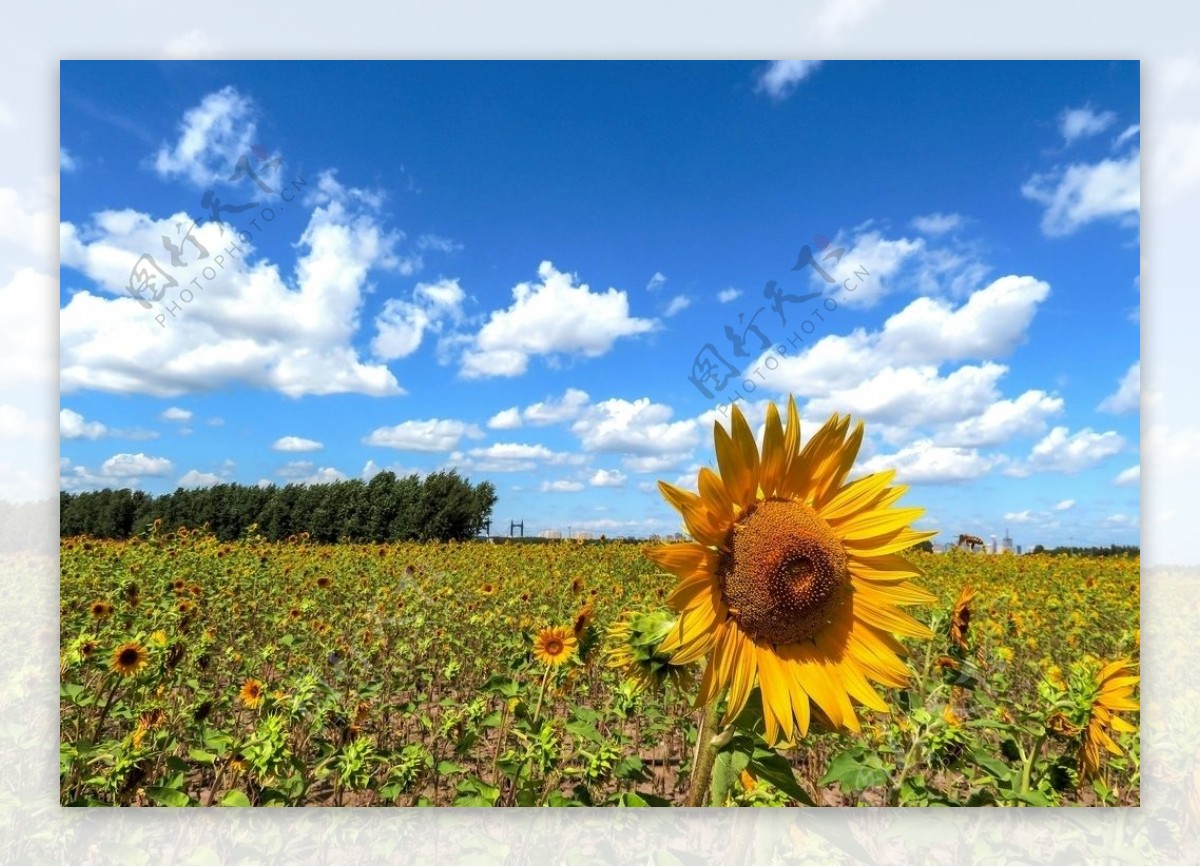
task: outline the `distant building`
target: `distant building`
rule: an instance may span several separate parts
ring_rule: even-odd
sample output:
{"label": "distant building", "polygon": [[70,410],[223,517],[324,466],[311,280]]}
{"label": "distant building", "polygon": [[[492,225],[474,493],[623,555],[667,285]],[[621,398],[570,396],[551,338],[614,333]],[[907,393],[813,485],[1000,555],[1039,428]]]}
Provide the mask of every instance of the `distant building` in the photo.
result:
{"label": "distant building", "polygon": [[1021,544],[1016,546],[1016,551],[1017,555],[1022,555],[1023,551],[1022,552],[1022,548]]}
{"label": "distant building", "polygon": [[1008,527],[1006,529],[1002,544],[1002,550],[1006,553],[1013,553],[1014,549],[1014,544],[1009,532]]}
{"label": "distant building", "polygon": [[560,530],[544,530],[539,534],[541,538],[548,539],[561,539],[563,534]]}
{"label": "distant building", "polygon": [[998,553],[997,546],[997,538],[995,535],[991,535],[991,553],[994,554]]}
{"label": "distant building", "polygon": [[589,531],[575,531],[572,536],[572,538],[578,541],[590,540],[594,538],[594,534]]}

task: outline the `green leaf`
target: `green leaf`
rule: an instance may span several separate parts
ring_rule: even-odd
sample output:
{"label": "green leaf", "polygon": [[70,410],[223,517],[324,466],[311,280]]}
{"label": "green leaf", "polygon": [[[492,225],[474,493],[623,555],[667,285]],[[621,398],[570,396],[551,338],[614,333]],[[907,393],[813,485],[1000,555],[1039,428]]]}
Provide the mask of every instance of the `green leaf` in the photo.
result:
{"label": "green leaf", "polygon": [[218,755],[196,748],[191,748],[188,751],[190,757],[196,761],[208,764],[214,763]]}
{"label": "green leaf", "polygon": [[250,807],[251,803],[247,796],[242,792],[238,790],[230,790],[220,801],[221,806],[230,807]]}
{"label": "green leaf", "polygon": [[464,773],[467,769],[453,762],[447,760],[443,760],[437,764],[437,774],[445,776]]}
{"label": "green leaf", "polygon": [[[808,806],[815,806],[810,796],[800,785],[789,762],[782,756],[772,750],[763,747],[757,749],[749,759],[747,768],[752,775],[771,784],[797,801]],[[738,767],[735,761],[734,768]]]}
{"label": "green leaf", "polygon": [[862,747],[855,747],[844,751],[833,757],[825,774],[820,781],[821,786],[837,782],[844,792],[857,792],[875,786],[880,786],[887,783],[889,776],[882,759],[879,755]]}
{"label": "green leaf", "polygon": [[147,796],[158,805],[169,807],[186,807],[193,803],[186,793],[168,787],[148,787],[145,791]]}

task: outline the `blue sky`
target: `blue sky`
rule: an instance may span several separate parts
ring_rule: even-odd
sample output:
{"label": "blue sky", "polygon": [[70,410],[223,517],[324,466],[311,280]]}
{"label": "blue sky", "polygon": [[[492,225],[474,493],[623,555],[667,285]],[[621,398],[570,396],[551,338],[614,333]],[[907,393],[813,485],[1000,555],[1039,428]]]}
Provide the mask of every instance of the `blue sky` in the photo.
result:
{"label": "blue sky", "polygon": [[[896,467],[943,542],[961,532],[1014,537],[1018,545],[1139,542],[1139,72],[1137,63],[786,62],[730,63],[419,63],[63,62],[61,69],[61,477],[65,491],[131,486],[157,492],[222,481],[287,483],[457,467],[474,481],[491,479],[499,494],[495,524],[637,536],[679,529],[653,483],[660,478],[693,487],[697,468],[712,462],[712,426],[735,389],[756,425],[767,401],[795,393],[810,433],[835,409],[866,420],[868,435],[859,470]],[[178,282],[145,307],[127,293],[131,270],[144,253]],[[742,372],[708,397],[688,378],[706,343]],[[226,205],[256,205],[192,230],[207,256],[182,240],[209,189]],[[770,348],[752,334],[740,358],[724,333],[756,323]],[[785,295],[821,295],[772,310],[763,288],[773,279]],[[835,283],[793,266],[806,243]],[[242,155],[270,192],[232,174]],[[182,265],[172,267],[162,236],[178,241]]]}

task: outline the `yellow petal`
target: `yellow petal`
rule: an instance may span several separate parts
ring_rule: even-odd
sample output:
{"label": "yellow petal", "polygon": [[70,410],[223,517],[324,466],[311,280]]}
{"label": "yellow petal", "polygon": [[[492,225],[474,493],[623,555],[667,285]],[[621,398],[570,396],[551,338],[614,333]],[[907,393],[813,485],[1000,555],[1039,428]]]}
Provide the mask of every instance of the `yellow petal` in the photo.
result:
{"label": "yellow petal", "polygon": [[892,633],[920,639],[928,639],[933,636],[930,629],[909,615],[887,604],[876,604],[857,592],[854,597],[854,614],[856,618],[879,629]]}
{"label": "yellow petal", "polygon": [[898,583],[882,585],[872,585],[868,582],[852,577],[851,581],[856,593],[876,605],[895,605],[899,606],[914,605],[928,605],[938,602],[938,597],[922,588],[906,583]]}
{"label": "yellow petal", "polygon": [[659,567],[681,578],[685,578],[699,572],[715,572],[719,558],[716,551],[694,542],[683,542],[668,544],[645,549],[646,556]]}
{"label": "yellow petal", "polygon": [[[765,720],[767,728],[767,743],[772,746],[779,741],[781,732],[783,738],[788,739],[792,737],[794,716],[792,704],[792,695],[786,666],[771,645],[759,645],[757,649],[759,678]],[[803,702],[807,706],[808,699],[805,695]],[[775,736],[771,736],[774,730]]]}
{"label": "yellow petal", "polygon": [[898,554],[893,554],[875,557],[851,553],[848,559],[848,570],[853,576],[870,581],[889,583],[904,580],[922,575],[922,571]]}
{"label": "yellow petal", "polygon": [[739,407],[735,405],[732,409],[731,433],[734,446],[738,454],[738,459],[744,475],[738,478],[744,488],[740,491],[741,499],[735,499],[736,503],[745,509],[756,500],[759,483],[759,454],[753,433]]}
{"label": "yellow petal", "polygon": [[877,538],[907,527],[925,513],[925,509],[919,508],[876,510],[862,513],[838,525],[836,531],[845,541],[858,541]]}
{"label": "yellow petal", "polygon": [[814,502],[819,509],[840,489],[858,454],[864,435],[864,425],[859,421],[855,429],[830,459],[829,467],[820,483]]}
{"label": "yellow petal", "polygon": [[862,477],[843,487],[821,508],[821,517],[832,525],[846,518],[854,515],[866,506],[891,482],[895,474],[893,469]]}
{"label": "yellow petal", "polygon": [[753,642],[739,628],[735,627],[730,630],[727,643],[731,645],[729,649],[729,663],[732,667],[730,690],[727,709],[724,719],[725,725],[737,717],[744,708],[752,690],[757,672],[757,657]]}
{"label": "yellow petal", "polygon": [[710,514],[722,522],[731,523],[734,517],[733,502],[722,479],[709,467],[704,467],[699,470],[698,485],[701,498]]}
{"label": "yellow petal", "polygon": [[785,451],[784,434],[779,412],[774,403],[770,403],[767,407],[763,441],[759,483],[763,497],[774,497],[786,467],[788,455]]}
{"label": "yellow petal", "polygon": [[912,547],[922,541],[930,539],[937,535],[937,531],[919,531],[908,529],[903,529],[893,533],[866,539],[845,540],[844,544],[848,552],[856,556],[876,557],[905,550]]}
{"label": "yellow petal", "polygon": [[729,433],[718,423],[714,421],[714,435],[715,451],[721,478],[728,494],[733,504],[744,509],[750,502],[749,484],[750,478],[749,468],[743,466],[740,453]]}
{"label": "yellow petal", "polygon": [[664,653],[673,653],[676,649],[684,648],[696,641],[700,636],[712,629],[717,619],[717,610],[710,606],[701,606],[686,612],[681,613],[676,624],[670,630],[659,646],[660,651]]}
{"label": "yellow petal", "polygon": [[720,599],[719,586],[711,573],[701,572],[684,579],[672,592],[666,599],[666,604],[675,611],[686,611],[706,603],[715,610]]}

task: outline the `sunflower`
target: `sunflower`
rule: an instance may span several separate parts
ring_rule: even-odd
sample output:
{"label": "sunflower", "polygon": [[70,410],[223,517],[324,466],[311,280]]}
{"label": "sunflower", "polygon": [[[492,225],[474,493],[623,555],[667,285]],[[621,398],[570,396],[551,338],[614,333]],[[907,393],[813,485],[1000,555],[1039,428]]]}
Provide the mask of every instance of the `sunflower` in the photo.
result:
{"label": "sunflower", "polygon": [[953,643],[965,652],[967,648],[966,638],[971,616],[971,611],[969,606],[975,595],[975,590],[965,585],[960,591],[952,612],[950,624],[950,636]]}
{"label": "sunflower", "polygon": [[550,627],[540,630],[534,640],[534,655],[542,663],[549,666],[558,666],[568,661],[576,649],[577,641],[572,631],[563,627]]}
{"label": "sunflower", "polygon": [[590,626],[594,616],[594,606],[590,603],[586,603],[576,616],[574,623],[573,630],[574,634],[577,639],[582,638],[584,634]]}
{"label": "sunflower", "polygon": [[1120,756],[1124,753],[1111,737],[1110,732],[1132,733],[1136,731],[1136,727],[1115,714],[1119,711],[1137,711],[1140,705],[1133,697],[1133,691],[1139,680],[1139,676],[1133,673],[1133,663],[1127,659],[1121,659],[1104,666],[1095,678],[1083,743],[1079,753],[1079,763],[1082,777],[1092,777],[1099,771],[1102,748],[1112,755]]}
{"label": "sunflower", "polygon": [[485,582],[479,588],[482,595],[489,596],[493,595],[496,591],[495,585],[490,582]]}
{"label": "sunflower", "polygon": [[106,619],[112,615],[114,611],[114,607],[107,601],[99,600],[91,603],[90,608],[90,612],[93,617],[98,620]]}
{"label": "sunflower", "polygon": [[675,623],[675,619],[669,612],[658,610],[643,614],[625,614],[607,628],[608,643],[605,652],[606,667],[616,669],[639,690],[658,689],[669,681],[684,687],[690,684],[692,672],[691,665],[674,665],[671,660],[671,654],[662,651],[658,648]]}
{"label": "sunflower", "polygon": [[322,576],[317,578],[316,585],[317,587],[323,589],[330,587],[332,583],[332,580],[330,576]]}
{"label": "sunflower", "polygon": [[265,693],[263,683],[253,678],[248,678],[242,686],[239,692],[239,697],[246,706],[252,708],[256,708],[262,703]]}
{"label": "sunflower", "polygon": [[149,659],[149,655],[145,647],[137,641],[131,641],[118,646],[113,653],[110,666],[111,670],[124,677],[132,676],[145,667]]}
{"label": "sunflower", "polygon": [[681,513],[692,540],[648,549],[650,560],[682,579],[666,601],[682,616],[660,648],[681,665],[710,655],[696,703],[707,706],[729,687],[726,723],[742,712],[756,681],[761,688],[766,739],[772,745],[808,734],[811,702],[834,728],[861,729],[851,701],[883,713],[889,708],[867,679],[893,688],[905,685],[909,671],[900,658],[905,651],[892,634],[929,639],[931,631],[897,607],[937,601],[933,595],[908,583],[921,571],[897,554],[936,534],[908,528],[924,510],[891,508],[907,488],[890,486],[893,470],[845,482],[865,433],[861,422],[848,436],[850,419],[835,415],[800,449],[800,423],[794,399],[789,399],[786,431],[776,405],[768,404],[761,452],[741,411],[734,406],[730,432],[714,424],[716,456],[720,474],[706,467],[699,471],[697,495],[660,481],[663,496]]}

